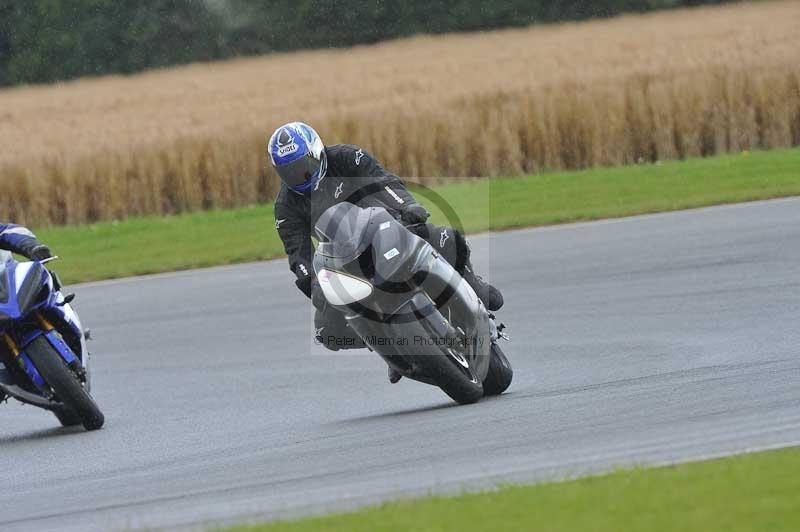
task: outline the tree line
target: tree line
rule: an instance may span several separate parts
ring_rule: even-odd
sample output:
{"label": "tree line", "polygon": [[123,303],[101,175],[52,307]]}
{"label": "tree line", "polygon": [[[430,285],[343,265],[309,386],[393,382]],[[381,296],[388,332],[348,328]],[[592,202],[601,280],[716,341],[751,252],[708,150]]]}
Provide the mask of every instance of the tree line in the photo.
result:
{"label": "tree line", "polygon": [[58,81],[84,76],[137,72],[148,68],[297,49],[348,46],[415,34],[482,30],[567,20],[578,20],[691,5],[721,3],[730,0],[506,0],[499,2],[484,0],[181,0],[139,0],[135,2],[112,0],[0,0],[0,86]]}

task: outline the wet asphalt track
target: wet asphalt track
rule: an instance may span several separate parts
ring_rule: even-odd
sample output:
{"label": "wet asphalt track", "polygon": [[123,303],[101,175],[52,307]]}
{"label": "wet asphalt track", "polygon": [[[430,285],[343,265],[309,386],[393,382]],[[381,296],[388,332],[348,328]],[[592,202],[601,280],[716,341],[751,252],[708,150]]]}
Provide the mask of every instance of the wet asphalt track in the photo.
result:
{"label": "wet asphalt track", "polygon": [[502,314],[512,337],[506,349],[517,370],[515,382],[507,395],[469,407],[454,406],[439,390],[412,382],[388,385],[384,363],[370,354],[329,355],[311,344],[310,308],[290,283],[284,260],[75,287],[77,308],[94,333],[95,394],[107,415],[106,429],[93,433],[58,428],[50,414],[14,403],[0,406],[1,531],[94,530],[195,527],[351,507],[389,497],[591,472],[617,465],[691,459],[800,443],[800,198],[484,236],[472,239],[480,268],[505,291],[508,303]]}

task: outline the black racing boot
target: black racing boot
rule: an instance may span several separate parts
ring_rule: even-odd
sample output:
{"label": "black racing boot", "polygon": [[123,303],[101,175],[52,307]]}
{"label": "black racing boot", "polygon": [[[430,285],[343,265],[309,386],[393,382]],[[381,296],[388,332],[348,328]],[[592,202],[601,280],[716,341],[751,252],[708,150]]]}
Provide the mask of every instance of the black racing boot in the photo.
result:
{"label": "black racing boot", "polygon": [[497,311],[503,306],[504,302],[503,296],[499,290],[484,280],[473,272],[471,264],[465,264],[462,276],[467,283],[473,288],[477,295],[483,302],[486,308],[491,311]]}
{"label": "black racing boot", "polygon": [[388,369],[388,373],[389,383],[394,384],[400,381],[402,377],[402,375],[391,367],[390,365]]}

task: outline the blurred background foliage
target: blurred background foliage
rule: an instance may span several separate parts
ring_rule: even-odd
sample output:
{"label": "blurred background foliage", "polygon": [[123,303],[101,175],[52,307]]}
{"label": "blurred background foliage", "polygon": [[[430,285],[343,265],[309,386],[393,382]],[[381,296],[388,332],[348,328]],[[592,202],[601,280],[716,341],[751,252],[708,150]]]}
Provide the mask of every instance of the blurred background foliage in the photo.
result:
{"label": "blurred background foliage", "polygon": [[469,31],[610,16],[625,12],[638,12],[692,5],[722,3],[729,0],[506,0],[500,3],[481,0],[346,0],[141,0],[134,2],[111,0],[0,0],[0,86],[65,80],[83,76],[136,72],[144,69],[184,63],[308,48],[341,47],[422,33]]}

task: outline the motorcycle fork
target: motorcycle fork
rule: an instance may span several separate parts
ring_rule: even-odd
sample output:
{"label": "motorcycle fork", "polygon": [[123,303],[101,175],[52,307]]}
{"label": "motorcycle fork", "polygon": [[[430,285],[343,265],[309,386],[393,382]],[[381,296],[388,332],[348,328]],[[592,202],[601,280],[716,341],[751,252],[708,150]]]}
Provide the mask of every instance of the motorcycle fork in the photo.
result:
{"label": "motorcycle fork", "polygon": [[42,316],[40,312],[36,311],[35,316],[40,325],[47,334],[55,328],[47,319]]}
{"label": "motorcycle fork", "polygon": [[15,361],[19,357],[20,353],[19,349],[16,343],[12,337],[8,333],[4,333],[3,337]]}

